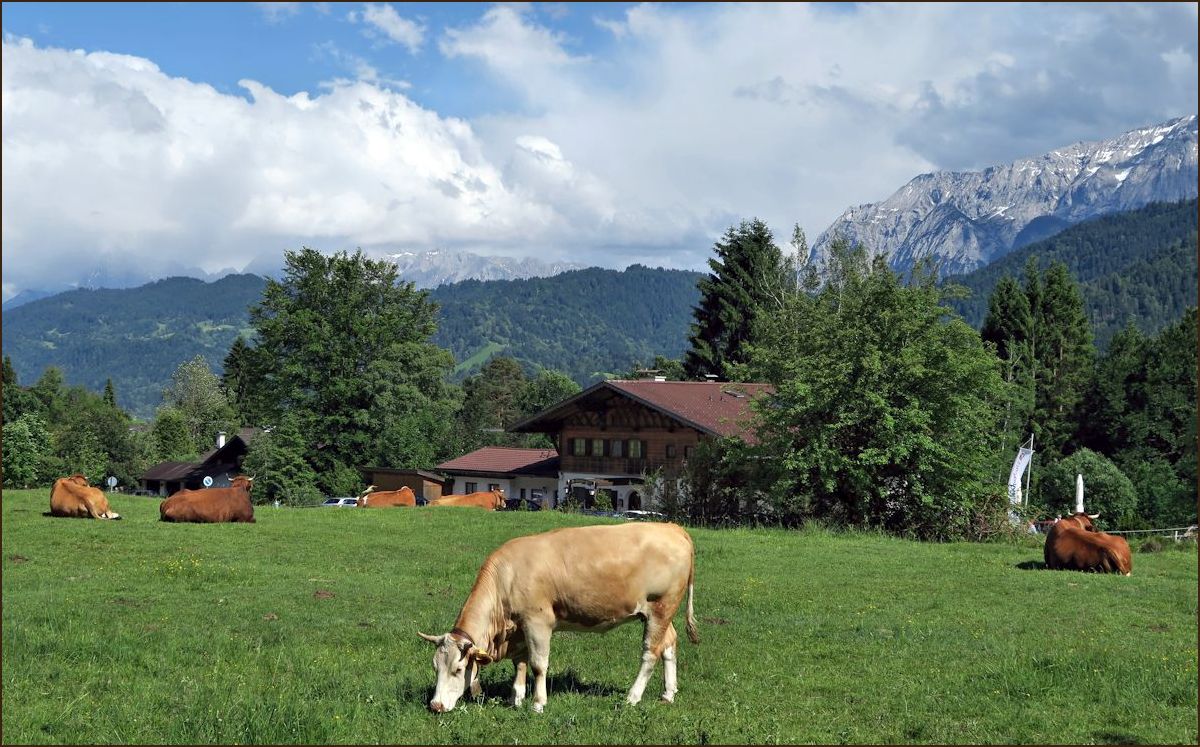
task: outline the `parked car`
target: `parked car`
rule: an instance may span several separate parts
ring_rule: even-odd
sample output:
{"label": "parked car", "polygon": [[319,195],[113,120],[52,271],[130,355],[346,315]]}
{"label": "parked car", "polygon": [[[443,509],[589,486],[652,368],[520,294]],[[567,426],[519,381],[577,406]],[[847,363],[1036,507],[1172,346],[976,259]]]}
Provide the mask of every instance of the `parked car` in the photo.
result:
{"label": "parked car", "polygon": [[331,507],[355,507],[357,504],[357,498],[353,497],[330,497],[324,501],[321,505]]}
{"label": "parked car", "polygon": [[159,494],[153,491],[148,490],[144,489],[138,489],[131,491],[130,495],[139,496],[148,496],[157,497]]}
{"label": "parked car", "polygon": [[628,510],[621,513],[621,517],[627,520],[646,521],[662,521],[666,518],[662,513],[650,511],[632,510]]}

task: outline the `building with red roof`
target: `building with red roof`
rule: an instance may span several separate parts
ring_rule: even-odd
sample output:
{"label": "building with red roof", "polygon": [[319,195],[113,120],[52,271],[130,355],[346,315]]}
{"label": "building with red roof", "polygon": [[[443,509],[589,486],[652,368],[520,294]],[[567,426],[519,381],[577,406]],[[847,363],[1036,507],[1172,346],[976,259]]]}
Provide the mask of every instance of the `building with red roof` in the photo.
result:
{"label": "building with red roof", "polygon": [[678,382],[655,380],[606,380],[509,427],[511,433],[545,433],[555,445],[555,450],[487,447],[438,465],[438,470],[454,477],[454,494],[501,487],[510,498],[533,498],[535,489],[541,505],[555,506],[570,494],[589,507],[599,491],[608,491],[616,510],[638,510],[646,507],[645,475],[660,470],[669,473],[679,471],[701,441],[715,437],[735,436],[752,443],[755,439],[752,401],[772,391],[770,385],[718,382]]}

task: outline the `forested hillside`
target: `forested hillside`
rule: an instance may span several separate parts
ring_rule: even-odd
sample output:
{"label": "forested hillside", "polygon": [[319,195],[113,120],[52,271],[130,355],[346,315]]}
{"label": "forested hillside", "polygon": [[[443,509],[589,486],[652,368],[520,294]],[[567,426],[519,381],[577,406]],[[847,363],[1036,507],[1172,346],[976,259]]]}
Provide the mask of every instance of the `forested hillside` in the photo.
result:
{"label": "forested hillside", "polygon": [[151,416],[178,365],[202,354],[217,368],[237,335],[248,332],[248,307],[259,300],[266,280],[254,275],[231,275],[211,283],[192,278],[174,277],[131,289],[87,289],[70,291],[37,300],[4,312],[2,331],[3,355],[10,356],[23,384],[33,383],[49,365],[60,367],[68,384],[80,385],[98,393],[111,377],[120,405],[140,416]]}
{"label": "forested hillside", "polygon": [[989,295],[1003,276],[1021,277],[1026,260],[1035,255],[1043,268],[1055,260],[1063,262],[1079,284],[1096,345],[1103,350],[1116,332],[1130,322],[1146,333],[1154,333],[1180,318],[1186,308],[1197,305],[1197,200],[1175,203],[1155,203],[1134,211],[1106,216],[1070,228],[1055,236],[1014,251],[993,264],[968,274],[946,279],[970,289],[971,296],[951,304],[972,326],[980,327],[987,312]]}
{"label": "forested hillside", "polygon": [[[677,357],[684,347],[692,307],[697,297],[697,273],[634,266],[624,271],[587,269],[546,278],[509,281],[468,281],[447,285],[430,292],[441,307],[435,343],[453,352],[459,378],[479,369],[494,352],[514,357],[532,371],[541,368],[561,369],[582,385],[603,372],[623,371],[638,361],[649,362],[657,354]],[[111,377],[119,404],[139,416],[151,417],[175,368],[202,353],[217,372],[236,336],[250,333],[247,308],[261,300],[265,279],[254,275],[232,275],[212,283],[189,278],[170,278],[133,289],[76,290],[41,299],[3,313],[3,353],[11,358],[23,384],[33,383],[49,365],[61,368],[67,382],[100,392]]]}
{"label": "forested hillside", "polygon": [[431,296],[440,304],[439,327],[433,341],[451,350],[459,364],[456,374],[462,375],[480,367],[493,352],[502,352],[527,366],[559,369],[583,385],[605,373],[623,371],[636,361],[649,362],[657,354],[678,358],[685,347],[692,306],[697,302],[699,273],[633,265],[623,271],[594,268],[569,272],[552,277],[507,281],[466,281],[434,289]]}

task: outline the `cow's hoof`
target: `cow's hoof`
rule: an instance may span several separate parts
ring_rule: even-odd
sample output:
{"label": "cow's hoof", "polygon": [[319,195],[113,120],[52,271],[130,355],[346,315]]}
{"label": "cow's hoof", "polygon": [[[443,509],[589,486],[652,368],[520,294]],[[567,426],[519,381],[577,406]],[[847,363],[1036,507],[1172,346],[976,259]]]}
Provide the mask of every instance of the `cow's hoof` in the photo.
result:
{"label": "cow's hoof", "polygon": [[536,713],[542,713],[544,710],[544,704],[536,703],[536,701],[533,705],[533,711]]}
{"label": "cow's hoof", "polygon": [[523,704],[525,698],[511,698],[510,701],[510,705],[514,708],[520,708]]}
{"label": "cow's hoof", "polygon": [[662,701],[668,703],[673,703],[675,695],[674,693],[670,693],[664,692],[661,698]]}
{"label": "cow's hoof", "polygon": [[625,702],[629,706],[635,706],[639,704],[641,698],[627,698]]}

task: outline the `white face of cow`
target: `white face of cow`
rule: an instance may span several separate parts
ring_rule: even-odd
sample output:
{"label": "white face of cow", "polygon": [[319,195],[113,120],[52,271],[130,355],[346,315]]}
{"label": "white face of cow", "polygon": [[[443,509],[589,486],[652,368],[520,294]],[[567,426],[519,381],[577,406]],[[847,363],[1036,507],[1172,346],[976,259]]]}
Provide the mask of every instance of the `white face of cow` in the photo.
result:
{"label": "white face of cow", "polygon": [[447,712],[453,709],[477,674],[477,667],[471,656],[472,645],[469,641],[447,634],[439,636],[433,636],[419,633],[422,638],[436,645],[433,662],[436,678],[434,695],[429,704],[430,709],[436,713]]}

